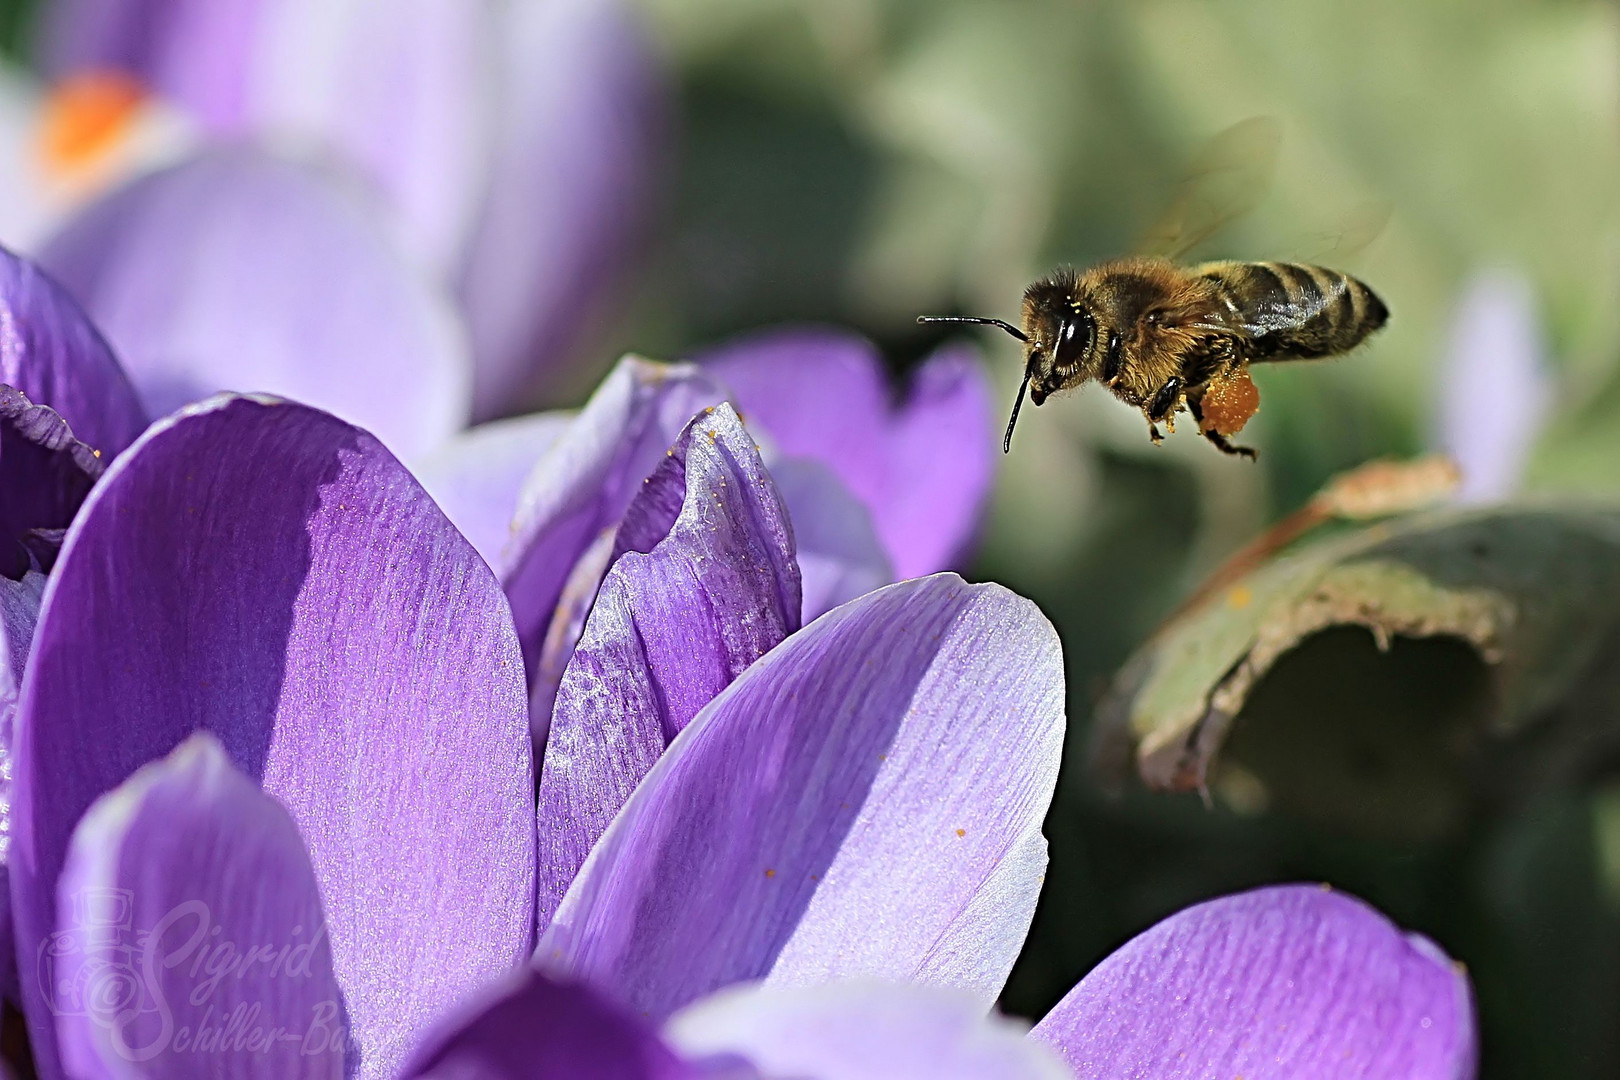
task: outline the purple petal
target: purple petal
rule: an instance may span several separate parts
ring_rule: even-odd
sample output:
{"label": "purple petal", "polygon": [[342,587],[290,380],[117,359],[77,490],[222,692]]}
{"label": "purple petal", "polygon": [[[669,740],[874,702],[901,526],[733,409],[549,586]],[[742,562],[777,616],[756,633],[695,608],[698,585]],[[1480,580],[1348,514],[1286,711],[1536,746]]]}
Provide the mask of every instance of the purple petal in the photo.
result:
{"label": "purple petal", "polygon": [[[91,801],[201,728],[218,735],[234,763],[285,804],[305,837],[330,920],[335,971],[349,1003],[364,1076],[391,1075],[413,1036],[448,1003],[526,956],[533,933],[534,791],[520,656],[504,598],[488,569],[400,464],[371,436],[316,410],[288,403],[225,397],[159,421],[108,470],[75,521],[47,589],[18,711],[12,885],[20,956],[32,957],[53,925],[55,885],[72,826]],[[34,1046],[53,1076],[54,1038],[37,989],[23,983]]]}
{"label": "purple petal", "polygon": [[13,834],[12,791],[15,713],[46,580],[42,573],[30,572],[17,581],[0,578],[0,995],[14,1002],[19,997],[8,872]]}
{"label": "purple petal", "polygon": [[264,157],[243,148],[223,148],[130,185],[90,208],[47,245],[40,259],[86,307],[114,343],[147,403],[160,415],[222,389],[277,393],[324,408],[373,431],[395,452],[411,457],[434,446],[466,423],[470,389],[470,364],[450,300],[401,258],[360,196],[317,171]]}
{"label": "purple petal", "polygon": [[1071,1074],[1049,1049],[1025,1037],[1026,1026],[993,1014],[986,1016],[983,1002],[972,995],[936,987],[858,982],[805,987],[737,987],[706,998],[671,1018],[665,1036],[687,1056],[733,1053],[743,1056],[768,1076],[814,1077],[818,1080],[889,1080],[900,1076],[934,1080],[1069,1080]]}
{"label": "purple petal", "polygon": [[605,529],[616,529],[627,507],[690,419],[705,407],[724,401],[723,389],[688,365],[664,365],[630,357],[621,362],[591,397],[585,408],[534,469],[524,486],[512,527],[513,539],[497,568],[505,585],[528,665],[533,671],[564,587],[577,561]]}
{"label": "purple petal", "polygon": [[537,759],[548,743],[550,726],[563,677],[597,598],[599,588],[617,550],[617,528],[608,528],[601,531],[575,563],[565,583],[545,636],[533,673],[529,676],[531,733]]}
{"label": "purple petal", "polygon": [[833,608],[895,580],[886,551],[874,531],[870,514],[827,467],[806,458],[790,458],[772,462],[771,473],[780,497],[789,510],[803,583],[803,622],[808,623]]}
{"label": "purple petal", "polygon": [[977,528],[980,511],[991,480],[996,446],[989,383],[973,353],[958,347],[940,351],[914,375],[902,405],[891,402],[879,355],[869,341],[831,330],[793,329],[768,331],[739,340],[698,357],[700,364],[733,391],[732,398],[749,424],[758,423],[785,456],[811,458],[826,464],[867,507],[899,577],[920,576],[953,566],[963,556]]}
{"label": "purple petal", "polygon": [[482,417],[510,407],[514,395],[562,372],[591,316],[601,314],[644,217],[665,120],[664,91],[633,9],[618,0],[557,0],[504,5],[498,27],[504,79],[489,186],[462,268],[459,291],[468,319],[477,365],[475,411]]}
{"label": "purple petal", "polygon": [[1516,490],[1552,398],[1531,285],[1521,274],[1497,272],[1477,275],[1466,288],[1455,317],[1439,390],[1438,446],[1458,463],[1462,475],[1461,498],[1475,503],[1504,499]]}
{"label": "purple petal", "polygon": [[94,326],[70,295],[32,263],[0,248],[0,382],[17,389],[35,403],[52,408],[70,424],[78,439],[111,458],[128,446],[147,425],[146,414],[122,368]]}
{"label": "purple petal", "polygon": [[488,423],[460,433],[418,462],[413,472],[440,507],[491,566],[497,565],[511,535],[513,518],[525,478],[572,421],[572,412],[548,412]]}
{"label": "purple petal", "polygon": [[554,981],[532,970],[521,970],[479,996],[423,1039],[403,1075],[408,1080],[528,1080],[532,1078],[577,1078],[581,1080],[682,1080],[699,1074],[681,1061],[643,1021],[584,985]]}
{"label": "purple petal", "polygon": [[728,404],[692,422],[627,511],[617,542],[623,553],[606,575],[560,685],[545,752],[539,792],[538,927],[544,928],[596,840],[669,743],[709,701],[753,662],[799,628],[800,586],[791,526],[755,446]]}
{"label": "purple petal", "polygon": [[996,997],[1025,936],[1045,862],[1041,823],[1055,783],[1064,725],[1062,658],[1056,634],[1034,605],[994,585],[970,586],[950,574],[892,585],[828,613],[762,658],[705,708],[659,760],[590,855],[537,950],[538,964],[575,972],[656,1019],[722,986],[763,977],[790,985],[854,976],[958,985],[988,1005]]}
{"label": "purple petal", "polygon": [[39,534],[54,535],[67,528],[105,466],[94,450],[74,438],[66,422],[51,408],[32,404],[20,391],[0,383],[0,575],[17,581],[31,568],[48,571],[54,560],[55,542],[40,543]]}
{"label": "purple petal", "polygon": [[1475,1075],[1475,1029],[1467,976],[1431,942],[1402,932],[1369,906],[1323,886],[1288,886],[1262,889],[1197,905],[1172,916],[1127,943],[1091,972],[1036,1026],[1032,1035],[1054,1047],[1080,1075],[1106,1080],[1153,1076],[1242,1076],[1249,1080],[1313,1077],[1317,1080],[1357,1080],[1392,1077],[1426,1080],[1465,1080]]}
{"label": "purple petal", "polygon": [[39,975],[46,999],[56,1017],[64,1064],[77,1077],[335,1078],[343,1076],[348,1022],[334,970],[320,892],[299,832],[285,809],[234,767],[213,735],[198,733],[96,802],[75,831],[59,885],[58,926],[40,955]]}

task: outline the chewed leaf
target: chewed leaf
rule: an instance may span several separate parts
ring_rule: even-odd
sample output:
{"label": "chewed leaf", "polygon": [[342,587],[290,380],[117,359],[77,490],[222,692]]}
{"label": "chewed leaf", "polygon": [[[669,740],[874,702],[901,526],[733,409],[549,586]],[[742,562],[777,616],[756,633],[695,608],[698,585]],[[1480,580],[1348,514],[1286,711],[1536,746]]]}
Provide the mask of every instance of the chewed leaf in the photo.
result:
{"label": "chewed leaf", "polygon": [[1456,493],[1461,478],[1456,463],[1441,454],[1411,460],[1377,459],[1335,476],[1302,507],[1282,519],[1232,555],[1189,597],[1171,620],[1198,607],[1263,565],[1266,560],[1312,531],[1332,521],[1368,521],[1441,505]]}
{"label": "chewed leaf", "polygon": [[[1263,677],[1307,639],[1336,627],[1364,627],[1383,651],[1397,638],[1444,638],[1463,643],[1483,663],[1488,690],[1474,707],[1476,733],[1512,735],[1551,713],[1589,677],[1607,636],[1620,626],[1620,512],[1549,505],[1521,505],[1474,511],[1440,510],[1385,522],[1289,551],[1201,596],[1143,646],[1125,667],[1099,711],[1096,748],[1100,765],[1118,767],[1134,755],[1136,769],[1149,787],[1177,790],[1203,787],[1217,753]],[[1310,687],[1311,700],[1290,709],[1291,723],[1308,724],[1346,687],[1326,681]]]}

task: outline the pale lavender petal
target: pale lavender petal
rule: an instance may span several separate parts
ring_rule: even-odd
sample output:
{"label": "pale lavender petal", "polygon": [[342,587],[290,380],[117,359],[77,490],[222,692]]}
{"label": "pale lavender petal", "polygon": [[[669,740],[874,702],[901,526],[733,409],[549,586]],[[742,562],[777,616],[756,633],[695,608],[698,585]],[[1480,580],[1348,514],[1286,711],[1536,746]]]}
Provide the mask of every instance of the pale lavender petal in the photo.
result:
{"label": "pale lavender petal", "polygon": [[554,378],[573,357],[581,330],[602,313],[643,221],[666,117],[663,87],[634,10],[619,0],[555,0],[503,5],[496,29],[502,47],[500,104],[489,184],[462,268],[458,291],[467,314],[477,365],[476,412],[483,417],[511,407],[514,395]]}
{"label": "pale lavender petal", "polygon": [[497,565],[509,539],[520,492],[527,476],[571,422],[574,414],[560,411],[535,414],[483,424],[460,433],[416,463],[413,471],[430,495],[491,566]]}
{"label": "pale lavender petal", "polygon": [[[222,397],[158,422],[113,465],[80,510],[47,588],[17,716],[12,888],[20,955],[32,958],[54,923],[54,891],[72,826],[94,799],[201,728],[218,735],[234,763],[287,806],[305,838],[331,921],[332,950],[366,1077],[392,1075],[414,1036],[449,1003],[527,956],[533,940],[534,787],[520,655],[504,599],[492,574],[401,465],[369,435],[312,408],[269,400]],[[23,981],[34,1051],[54,1076],[55,1040],[37,987]]]}
{"label": "pale lavender petal", "polygon": [[[67,424],[52,408],[33,404],[20,391],[0,383],[0,576],[16,580],[31,568],[48,571],[54,561],[55,535],[66,529],[104,468],[103,462],[92,449],[76,439]],[[41,534],[53,538],[41,543]]]}
{"label": "pale lavender petal", "polygon": [[69,0],[48,10],[44,36],[45,65],[55,74],[111,67],[131,72],[217,133],[265,135],[302,151],[343,161],[383,196],[408,250],[453,279],[470,321],[478,364],[478,414],[494,416],[572,359],[582,331],[600,317],[643,224],[669,118],[663,79],[635,10],[619,0],[552,0],[546,3],[338,0]]}
{"label": "pale lavender petal", "polygon": [[40,260],[80,300],[113,342],[147,404],[159,415],[222,389],[276,393],[326,409],[373,432],[395,452],[410,457],[429,450],[466,423],[472,371],[450,298],[400,256],[360,193],[319,171],[263,156],[245,148],[220,148],[175,168],[141,179],[88,209],[45,247]]}
{"label": "pale lavender petal", "polygon": [[1072,1074],[1049,1049],[1026,1037],[1027,1025],[986,1013],[983,1002],[970,994],[938,987],[858,981],[801,987],[743,986],[724,991],[691,1005],[670,1019],[664,1034],[677,1049],[691,1057],[731,1052],[744,1057],[769,1076],[812,1077],[816,1080],[890,1080],[901,1077],[931,1080],[1069,1080]]}
{"label": "pale lavender petal", "polygon": [[940,349],[912,377],[904,407],[895,419],[889,446],[891,477],[885,503],[878,517],[880,532],[894,553],[895,570],[902,578],[958,565],[977,536],[983,506],[991,487],[998,452],[993,392],[977,351],[959,344]]}
{"label": "pale lavender petal", "polygon": [[534,1077],[581,1080],[686,1080],[701,1074],[680,1060],[647,1023],[583,984],[555,981],[531,969],[519,971],[466,1005],[424,1038],[403,1075],[408,1080],[529,1080]]}
{"label": "pale lavender petal", "polygon": [[[248,126],[340,156],[374,185],[396,217],[403,243],[412,255],[438,270],[452,271],[466,242],[486,180],[497,87],[491,73],[500,40],[490,11],[505,6],[484,0],[262,0],[246,82],[244,120]],[[547,7],[551,4],[518,3],[517,8]]]}
{"label": "pale lavender petal", "polygon": [[1531,283],[1521,273],[1498,271],[1478,274],[1466,286],[1454,318],[1438,393],[1438,445],[1459,464],[1463,479],[1458,497],[1471,502],[1497,501],[1515,492],[1553,397]]}
{"label": "pale lavender petal", "polygon": [[203,1078],[339,1078],[344,1076],[348,1023],[343,997],[333,973],[330,939],[320,892],[298,829],[285,809],[233,766],[216,738],[199,732],[94,803],[75,831],[58,890],[57,928],[41,952],[38,973],[46,1001],[56,1018],[64,1064],[74,1077],[114,1080]]}
{"label": "pale lavender petal", "polygon": [[1133,939],[1088,974],[1031,1033],[1057,1050],[1080,1075],[1105,1080],[1166,1076],[1242,1076],[1249,1080],[1373,1080],[1397,1076],[1411,1080],[1468,1080],[1475,1075],[1476,1039],[1469,983],[1461,968],[1427,940],[1403,933],[1375,910],[1355,899],[1319,886],[1284,886],[1227,897],[1184,910]]}
{"label": "pale lavender petal", "polygon": [[709,701],[753,662],[799,628],[800,586],[788,516],[752,442],[729,405],[723,404],[690,424],[626,513],[616,546],[623,551],[607,573],[561,682],[546,744],[538,801],[537,927],[544,928],[597,839],[668,744]]}
{"label": "pale lavender petal", "polygon": [[959,346],[940,351],[915,373],[901,403],[892,402],[877,350],[864,339],[830,329],[772,330],[744,338],[698,357],[698,361],[732,391],[732,397],[747,422],[759,424],[784,456],[812,458],[827,465],[866,506],[898,576],[915,577],[952,567],[963,557],[977,530],[980,512],[992,478],[996,447],[990,385],[974,353]]}
{"label": "pale lavender petal", "polygon": [[17,389],[35,403],[52,408],[71,425],[77,438],[110,458],[121,452],[147,426],[146,414],[124,372],[104,340],[72,297],[33,263],[0,248],[0,382]]}
{"label": "pale lavender petal", "polygon": [[790,458],[773,461],[770,471],[782,500],[788,506],[803,583],[803,622],[808,623],[833,608],[895,580],[886,551],[874,531],[870,514],[828,467],[806,458]]}
{"label": "pale lavender petal", "polygon": [[689,365],[664,365],[628,356],[609,375],[571,425],[533,469],[520,494],[511,543],[497,567],[510,600],[527,663],[533,671],[563,589],[577,561],[605,529],[616,529],[625,510],[690,419],[699,411],[726,399],[723,389]]}
{"label": "pale lavender petal", "polygon": [[998,993],[1024,938],[1040,883],[1039,832],[1055,782],[1064,728],[1062,656],[1055,632],[1033,604],[995,585],[969,586],[951,574],[891,585],[826,614],[763,657],[707,706],[666,751],[592,852],[537,949],[537,964],[578,974],[657,1019],[722,986],[758,978],[795,985],[852,976],[960,986],[988,1006]]}
{"label": "pale lavender petal", "polygon": [[245,75],[251,65],[253,36],[264,0],[56,0],[41,7],[40,62],[47,73],[59,79],[79,72],[115,69],[137,76],[143,83],[181,105],[217,130],[233,130],[241,126]]}
{"label": "pale lavender petal", "polygon": [[[43,146],[41,120],[50,100],[48,88],[32,73],[17,65],[0,66],[0,242],[17,250],[32,251],[54,227],[62,212],[60,191],[47,171],[40,168]],[[150,113],[138,107],[131,115],[128,135],[143,135]],[[135,140],[122,140],[114,136],[110,158],[116,160],[119,151],[132,146]],[[95,168],[85,175],[94,183]]]}
{"label": "pale lavender petal", "polygon": [[451,267],[463,247],[485,179],[496,85],[488,73],[495,50],[488,5],[481,0],[447,3],[435,0],[112,0],[70,0],[47,7],[42,39],[45,67],[55,75],[112,68],[130,73],[218,135],[260,134],[319,156],[336,156],[370,182],[399,221],[402,239],[411,253],[442,269]]}

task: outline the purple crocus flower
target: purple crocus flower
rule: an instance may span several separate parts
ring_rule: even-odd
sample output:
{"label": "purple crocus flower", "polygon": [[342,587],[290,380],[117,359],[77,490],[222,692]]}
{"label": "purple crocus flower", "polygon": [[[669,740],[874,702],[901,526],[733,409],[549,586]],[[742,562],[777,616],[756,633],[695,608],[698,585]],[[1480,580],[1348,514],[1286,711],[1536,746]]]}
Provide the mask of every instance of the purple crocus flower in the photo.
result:
{"label": "purple crocus flower", "polygon": [[[44,8],[41,63],[54,78],[107,70],[124,72],[187,113],[211,140],[255,139],[306,158],[333,162],[377,198],[388,234],[453,297],[468,327],[474,359],[472,405],[480,417],[508,411],[515,396],[556,378],[610,291],[640,229],[664,127],[663,87],[641,28],[628,6],[613,0],[558,0],[546,3],[326,0],[56,0]],[[103,212],[98,227],[109,242],[130,245],[159,225],[147,222],[145,202],[125,198],[112,221]],[[301,387],[264,383],[250,388],[295,394]],[[255,261],[258,247],[238,248],[242,262]],[[168,182],[169,188],[195,187],[195,179]]]}
{"label": "purple crocus flower", "polygon": [[[26,1014],[43,1074],[129,1075],[130,1059],[152,1049],[148,1073],[169,1076],[216,1068],[194,1042],[245,1006],[319,1041],[327,1056],[268,1058],[252,1066],[268,1074],[395,1076],[412,1044],[442,1012],[530,955],[536,930],[536,841],[585,837],[597,828],[584,816],[538,817],[519,636],[495,576],[392,455],[366,433],[303,405],[225,396],[160,420],[112,465],[72,523],[43,598],[18,708],[11,881]],[[633,789],[626,813],[657,815],[668,799],[706,815],[746,798],[768,833],[713,837],[732,851],[783,828],[810,827],[814,844],[772,866],[735,871],[768,886],[755,945],[776,939],[776,966],[809,970],[835,956],[862,971],[988,987],[1006,975],[1033,906],[1044,856],[1039,834],[1061,747],[1061,664],[1054,635],[1033,606],[1003,590],[942,577],[896,585],[838,609],[799,633],[791,531],[752,441],[724,406],[687,425],[648,483],[635,482],[614,534],[623,546],[591,610],[564,703],[571,718],[595,695],[622,694],[619,730],[671,746],[639,787],[648,760],[562,774],[544,798],[610,801]],[[607,962],[589,909],[638,885],[622,852],[589,892],[566,900],[554,933]],[[947,896],[907,897],[861,871],[887,848],[925,878],[952,877]],[[882,896],[909,943],[842,933],[850,912]],[[694,976],[705,986],[761,973],[761,955]],[[776,735],[756,724],[760,700],[785,708]],[[559,517],[596,504],[584,496],[557,504]],[[650,646],[627,655],[618,624]],[[690,868],[708,861],[707,840],[693,840]],[[219,745],[186,743],[201,730]]]}

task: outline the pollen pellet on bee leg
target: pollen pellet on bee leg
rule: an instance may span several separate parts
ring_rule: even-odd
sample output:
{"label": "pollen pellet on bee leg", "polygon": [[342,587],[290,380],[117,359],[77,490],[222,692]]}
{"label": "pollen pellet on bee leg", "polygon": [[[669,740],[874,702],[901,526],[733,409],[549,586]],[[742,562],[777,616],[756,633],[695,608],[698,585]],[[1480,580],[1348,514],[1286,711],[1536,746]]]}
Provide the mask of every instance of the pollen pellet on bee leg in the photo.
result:
{"label": "pollen pellet on bee leg", "polygon": [[1245,367],[1212,378],[1202,399],[1202,429],[1224,436],[1236,435],[1259,409],[1259,393]]}

